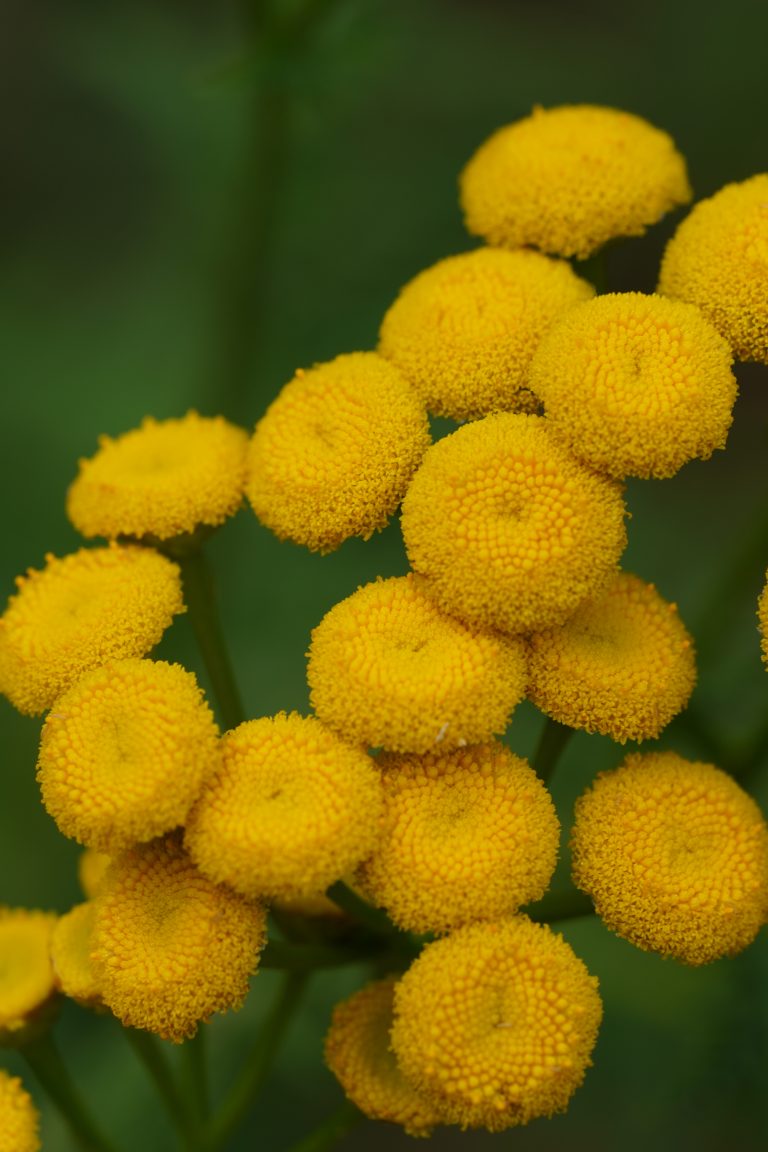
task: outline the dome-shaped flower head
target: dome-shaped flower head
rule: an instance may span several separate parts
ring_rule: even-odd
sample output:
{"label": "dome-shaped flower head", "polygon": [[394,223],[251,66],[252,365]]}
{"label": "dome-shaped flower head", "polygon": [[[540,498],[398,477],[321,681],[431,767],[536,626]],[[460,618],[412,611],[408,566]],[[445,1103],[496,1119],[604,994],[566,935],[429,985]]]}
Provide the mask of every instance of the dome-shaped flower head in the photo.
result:
{"label": "dome-shaped flower head", "polygon": [[626,542],[622,494],[617,484],[588,472],[550,437],[543,418],[502,413],[465,426],[431,447],[403,502],[402,531],[412,567],[427,578],[425,588],[444,610],[477,625],[520,633],[562,622],[585,598],[597,594],[615,570]]}
{"label": "dome-shaped flower head", "polygon": [[396,367],[373,352],[346,354],[305,371],[299,370],[292,381],[286,385],[257,426],[249,448],[247,495],[259,520],[279,537],[321,552],[330,552],[351,536],[367,538],[384,527],[402,499],[404,492],[430,441],[426,410],[414,391]]}
{"label": "dome-shaped flower head", "polygon": [[39,1114],[29,1094],[24,1088],[20,1079],[9,1075],[5,1070],[0,1069],[0,1152],[39,1152],[42,1146],[39,1135]]}
{"label": "dome-shaped flower head", "polygon": [[419,579],[411,574],[370,583],[331,609],[312,633],[308,670],[312,705],[318,717],[350,742],[402,752],[424,753],[439,744],[442,749],[483,741],[506,730],[512,712],[526,692],[526,659],[521,640],[474,629],[444,614],[422,590]]}
{"label": "dome-shaped flower head", "polygon": [[97,901],[93,930],[92,968],[105,1003],[124,1025],[148,1030],[177,1043],[195,1034],[198,1023],[216,1012],[240,1008],[266,938],[264,907],[210,881],[200,873],[182,849],[175,835],[130,849],[113,863]]}
{"label": "dome-shaped flower head", "polygon": [[62,993],[86,1007],[94,1008],[102,1004],[100,986],[95,974],[91,956],[93,945],[93,931],[95,920],[95,905],[91,900],[76,906],[58,919],[51,936],[51,959],[56,986]]}
{"label": "dome-shaped flower head", "polygon": [[81,550],[60,559],[47,555],[45,568],[17,579],[18,590],[0,621],[0,690],[20,712],[33,715],[44,711],[84,673],[113,659],[145,655],[158,643],[175,614],[184,611],[179,566],[149,548],[113,545],[103,548]]}
{"label": "dome-shaped flower head", "polygon": [[220,762],[218,728],[193,674],[177,664],[141,659],[112,661],[88,673],[58,699],[43,728],[38,761],[38,776],[44,804],[62,833],[109,855],[161,835],[183,824],[206,779]]}
{"label": "dome-shaped flower head", "polygon": [[551,254],[584,259],[614,237],[639,235],[677,205],[687,203],[691,197],[685,163],[669,135],[636,116],[611,108],[575,104],[547,109],[535,108],[531,116],[499,129],[477,151],[461,174],[461,199],[468,230],[492,244],[512,248],[530,244]]}
{"label": "dome-shaped flower head", "polygon": [[711,765],[687,761],[670,751],[629,756],[618,770],[600,774],[593,786],[577,801],[572,840],[574,882],[590,896],[605,925],[638,947],[696,966],[740,951],[749,945],[768,916],[768,827],[756,803],[730,776]]}
{"label": "dome-shaped flower head", "polygon": [[108,854],[99,852],[90,848],[86,848],[81,853],[78,859],[77,869],[80,888],[88,900],[95,898],[100,891],[111,862],[111,858]]}
{"label": "dome-shaped flower head", "polygon": [[563,626],[530,636],[530,664],[529,699],[548,716],[573,728],[604,734],[619,742],[656,738],[669,721],[686,706],[696,680],[695,656],[692,641],[673,604],[665,601],[651,585],[628,573],[619,573],[599,596],[582,604]]}
{"label": "dome-shaped flower head", "polygon": [[101,536],[111,539],[119,536],[148,537],[163,540],[194,531],[199,526],[216,527],[236,511],[243,500],[246,470],[245,462],[248,437],[245,431],[219,417],[205,418],[192,411],[183,418],[160,421],[146,417],[141,426],[114,439],[102,436],[96,456],[80,461],[79,474],[67,493],[67,513],[74,526],[86,537]]}
{"label": "dome-shaped flower head", "polygon": [[45,1010],[55,992],[54,977],[50,959],[50,940],[56,921],[55,915],[38,911],[0,907],[0,1044],[11,1043],[25,1030],[33,1026],[36,1020]]}
{"label": "dome-shaped flower head", "polygon": [[380,773],[362,747],[346,744],[314,718],[282,714],[246,722],[223,737],[223,763],[204,789],[187,822],[185,844],[201,870],[217,882],[224,883],[248,897],[290,897],[317,894],[355,868],[372,849],[378,832],[382,801]]}
{"label": "dome-shaped flower head", "polygon": [[392,1046],[402,1072],[418,1092],[438,1107],[450,1123],[498,1131],[564,1110],[585,1076],[603,1011],[596,982],[562,937],[520,915],[502,922],[470,925],[426,947],[395,988],[395,1020],[391,1034]]}
{"label": "dome-shaped flower head", "polygon": [[531,250],[508,251],[484,248],[445,259],[410,280],[385,316],[381,328],[379,352],[399,367],[432,413],[458,420],[474,419],[494,411],[534,412],[539,402],[527,386],[527,372],[534,350],[554,320],[570,307],[593,296],[593,287],[577,276],[566,262],[552,260]]}
{"label": "dome-shaped flower head", "polygon": [[657,296],[633,292],[602,295],[568,312],[551,329],[536,352],[531,366],[530,385],[542,398],[550,431],[581,461],[618,479],[628,476],[665,478],[674,475],[685,463],[695,458],[706,459],[725,444],[737,391],[729,346],[695,306]]}
{"label": "dome-shaped flower head", "polygon": [[660,293],[696,304],[730,345],[737,360],[768,363],[768,173],[762,173],[742,182],[727,185],[710,198],[696,204],[669,242],[662,263],[658,289]]}
{"label": "dome-shaped flower head", "polygon": [[375,850],[359,871],[360,884],[368,897],[386,909],[391,919],[403,929],[418,932],[445,932],[472,921],[499,919],[544,896],[555,868],[559,838],[559,824],[550,795],[529,764],[497,742],[422,756],[380,756],[385,802],[381,836]]}

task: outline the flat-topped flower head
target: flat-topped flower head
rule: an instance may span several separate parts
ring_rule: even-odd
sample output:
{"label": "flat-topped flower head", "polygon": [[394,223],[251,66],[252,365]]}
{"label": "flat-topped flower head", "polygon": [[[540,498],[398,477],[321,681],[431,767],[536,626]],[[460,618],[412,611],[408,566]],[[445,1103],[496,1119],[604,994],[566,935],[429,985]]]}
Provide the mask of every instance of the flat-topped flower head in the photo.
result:
{"label": "flat-topped flower head", "polygon": [[56,921],[55,915],[33,910],[0,907],[0,1044],[9,1043],[32,1027],[55,993],[54,976],[50,959],[50,940]]}
{"label": "flat-topped flower head", "polygon": [[58,919],[51,936],[51,959],[56,987],[65,995],[86,1007],[97,1007],[102,1004],[100,986],[95,974],[91,957],[93,945],[93,931],[95,920],[95,905],[91,900],[76,906]]}
{"label": "flat-topped flower head", "polygon": [[665,295],[695,304],[729,343],[737,360],[768,363],[768,173],[762,173],[740,183],[728,184],[711,197],[696,204],[669,241],[662,263],[658,290]]}
{"label": "flat-topped flower head", "polygon": [[83,549],[59,559],[49,554],[43,571],[29,570],[26,576],[17,578],[18,593],[12,597],[0,622],[0,690],[21,713],[41,714],[84,673],[114,659],[145,656],[159,641],[176,613],[184,611],[179,566],[150,548],[114,545],[105,548]]}
{"label": "flat-topped flower head", "polygon": [[249,448],[247,494],[258,518],[281,539],[288,539],[318,552],[330,552],[351,536],[367,539],[384,527],[399,503],[431,439],[424,405],[396,367],[373,352],[360,352],[341,356],[297,374],[282,390],[256,428]]}
{"label": "flat-topped flower head", "polygon": [[500,922],[471,925],[427,946],[395,988],[395,1020],[391,1034],[392,1046],[401,1070],[417,1091],[442,1111],[448,1122],[499,1131],[565,1110],[588,1069],[602,1013],[596,980],[562,937],[522,916]]}
{"label": "flat-topped flower head", "polygon": [[39,1132],[39,1114],[30,1096],[23,1086],[20,1078],[11,1076],[4,1070],[0,1068],[0,1152],[38,1152],[42,1147]]}
{"label": "flat-topped flower head", "polygon": [[507,251],[500,249],[484,248],[445,259],[410,280],[382,320],[379,351],[396,365],[410,381],[430,411],[457,420],[473,419],[497,411],[535,412],[540,403],[528,386],[527,373],[534,351],[554,320],[570,307],[593,296],[594,288],[575,274],[568,263],[553,260],[531,250]]}
{"label": "flat-topped flower head", "polygon": [[492,244],[512,248],[530,244],[552,254],[585,259],[612,238],[639,235],[677,205],[688,203],[691,197],[685,163],[670,136],[633,114],[600,106],[576,105],[544,109],[536,106],[531,116],[499,129],[478,149],[461,174],[461,199],[468,230]]}
{"label": "flat-topped flower head", "polygon": [[738,387],[731,369],[732,360],[728,344],[695,306],[657,296],[631,292],[602,295],[568,312],[552,328],[538,348],[531,366],[529,384],[543,399],[550,432],[584,463],[614,477],[669,478],[691,459],[708,459],[716,448],[724,448]]}
{"label": "flat-topped flower head", "polygon": [[653,738],[686,706],[696,681],[695,656],[692,641],[674,606],[663,599],[652,585],[628,573],[619,573],[599,596],[582,604],[563,626],[530,636],[530,660],[529,699],[544,713],[569,727],[602,733],[620,742]]}
{"label": "flat-topped flower head", "polygon": [[100,891],[111,862],[111,858],[108,854],[99,852],[94,849],[86,848],[80,853],[77,866],[79,886],[88,900],[95,898]]}
{"label": "flat-topped flower head", "polygon": [[445,932],[474,921],[501,919],[544,895],[556,865],[560,827],[550,795],[529,764],[496,742],[421,756],[380,756],[385,802],[381,836],[375,850],[359,871],[360,884],[368,897],[384,908],[398,927],[418,933]]}
{"label": "flat-topped flower head", "polygon": [[577,801],[572,841],[574,883],[589,895],[606,926],[638,947],[696,966],[746,949],[768,917],[768,827],[756,803],[730,776],[711,765],[688,761],[670,751],[642,755],[630,755],[619,769],[599,775],[593,787]]}
{"label": "flat-topped flower head", "polygon": [[108,855],[157,837],[183,824],[204,783],[221,761],[217,725],[193,674],[180,665],[142,659],[113,661],[87,673],[58,699],[43,728],[38,761],[38,777],[45,806],[63,833]]}
{"label": "flat-topped flower head", "polygon": [[614,572],[626,542],[622,494],[619,486],[586,470],[550,437],[543,418],[501,413],[470,424],[436,443],[428,452],[403,502],[402,531],[412,568],[427,578],[425,588],[441,607],[472,624],[520,633],[561,623],[585,598],[597,594]]}

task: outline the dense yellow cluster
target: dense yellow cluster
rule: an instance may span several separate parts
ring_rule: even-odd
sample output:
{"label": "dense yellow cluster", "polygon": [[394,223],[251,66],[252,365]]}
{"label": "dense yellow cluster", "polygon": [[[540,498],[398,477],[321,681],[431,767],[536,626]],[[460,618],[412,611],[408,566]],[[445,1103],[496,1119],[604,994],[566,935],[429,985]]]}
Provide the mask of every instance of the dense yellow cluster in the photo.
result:
{"label": "dense yellow cluster", "polygon": [[30,1096],[23,1086],[21,1080],[0,1069],[0,1152],[38,1152],[42,1147],[39,1134],[39,1114]]}
{"label": "dense yellow cluster", "polygon": [[51,938],[51,959],[56,986],[67,996],[87,1007],[96,1007],[102,1004],[100,986],[95,974],[91,957],[92,953],[96,906],[91,900],[78,905],[58,919]]}

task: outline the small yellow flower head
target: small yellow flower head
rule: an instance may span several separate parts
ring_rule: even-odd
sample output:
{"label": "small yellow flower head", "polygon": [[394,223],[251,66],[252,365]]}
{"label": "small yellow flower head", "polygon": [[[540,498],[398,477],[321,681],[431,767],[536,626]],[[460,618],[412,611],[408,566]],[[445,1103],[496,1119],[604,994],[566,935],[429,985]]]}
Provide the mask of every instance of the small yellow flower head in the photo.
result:
{"label": "small yellow flower head", "polygon": [[615,237],[640,235],[675,206],[689,202],[691,195],[685,163],[669,135],[636,116],[614,109],[585,104],[548,109],[535,108],[531,116],[499,129],[477,151],[461,175],[461,198],[468,230],[492,244],[513,248],[530,244],[552,254],[583,259]]}
{"label": "small yellow flower head", "polygon": [[417,933],[444,932],[473,921],[499,919],[516,912],[518,908],[542,897],[551,880],[558,853],[559,824],[550,795],[527,762],[512,754],[504,745],[494,742],[421,757],[385,755],[380,758],[385,800],[384,818],[379,843],[360,871],[360,882],[367,896],[383,907],[398,926]]}
{"label": "small yellow flower head", "polygon": [[104,853],[114,854],[137,843],[151,840],[183,824],[206,779],[220,762],[220,748],[216,723],[193,674],[177,664],[141,659],[113,661],[87,673],[58,699],[43,728],[38,763],[38,775],[44,804],[62,833]]}
{"label": "small yellow flower head", "polygon": [[179,1043],[196,1032],[198,1023],[216,1012],[240,1008],[265,941],[265,909],[202,876],[173,836],[128,850],[114,862],[96,904],[92,958],[94,973],[106,1004],[124,1025],[147,1030]]}
{"label": "small yellow flower head", "polygon": [[101,437],[97,454],[90,459],[80,461],[79,473],[67,494],[67,513],[74,526],[86,537],[150,536],[162,540],[193,531],[200,525],[216,527],[237,510],[244,496],[247,433],[219,417],[205,418],[192,411],[183,418],[158,422],[148,416],[139,427],[115,439]]}
{"label": "small yellow flower head", "polygon": [[477,625],[519,633],[559,624],[585,599],[598,593],[615,569],[626,542],[623,499],[619,486],[584,469],[549,436],[545,420],[534,416],[501,414],[470,424],[437,442],[428,452],[403,502],[402,530],[412,567],[427,578],[426,589],[444,610]]}
{"label": "small yellow flower head", "polygon": [[696,204],[668,244],[661,267],[658,292],[696,304],[729,343],[737,360],[768,363],[768,173],[762,173],[742,182],[727,185],[710,198]]}
{"label": "small yellow flower head", "polygon": [[527,372],[534,350],[555,319],[571,306],[589,298],[595,292],[591,285],[578,277],[567,263],[550,259],[531,250],[508,251],[484,248],[444,259],[409,282],[382,321],[379,351],[396,365],[411,382],[430,411],[457,420],[474,419],[494,411],[536,411],[538,399],[527,386]]}
{"label": "small yellow flower head", "polygon": [[574,882],[593,899],[595,908],[608,927],[638,947],[696,966],[744,950],[752,941],[768,915],[768,828],[757,805],[730,776],[711,765],[687,761],[670,751],[642,755],[630,755],[617,771],[599,774],[595,783],[577,802],[572,841]]}
{"label": "small yellow flower head", "polygon": [[550,431],[581,461],[618,479],[628,476],[665,478],[674,475],[688,460],[709,458],[715,449],[724,447],[737,391],[729,346],[695,306],[657,296],[632,292],[599,296],[565,315],[548,333],[533,358],[529,384],[542,398]]}
{"label": "small yellow flower head", "polygon": [[0,1069],[0,1152],[39,1152],[42,1146],[39,1135],[39,1114],[30,1096],[24,1088],[20,1079],[9,1075],[5,1070]]}
{"label": "small yellow flower head", "polygon": [[676,606],[663,600],[653,586],[628,573],[619,573],[601,595],[584,603],[562,627],[535,634],[530,639],[530,669],[529,698],[540,710],[564,725],[606,735],[619,742],[656,738],[672,718],[686,706],[696,680],[695,656],[692,641],[677,613]]}
{"label": "small yellow flower head", "polygon": [[758,625],[761,638],[761,647],[763,660],[768,666],[768,571],[766,574],[766,581],[758,600]]}
{"label": "small yellow flower head", "polygon": [[603,1012],[596,982],[562,937],[520,915],[507,921],[471,925],[427,946],[396,987],[392,1047],[404,1075],[424,1097],[432,1101],[450,1123],[499,1131],[565,1110],[573,1093],[583,1081]]}
{"label": "small yellow flower head", "polygon": [[223,737],[223,764],[205,788],[187,823],[185,844],[202,872],[248,897],[294,897],[318,894],[357,866],[372,849],[378,831],[382,800],[380,773],[362,747],[346,744],[314,718],[281,714],[244,723]]}
{"label": "small yellow flower head", "polygon": [[51,941],[51,959],[57,988],[67,996],[88,1007],[101,1006],[101,992],[91,959],[93,932],[95,920],[95,904],[89,901],[76,906],[59,919],[53,931]]}
{"label": "small yellow flower head", "polygon": [[145,655],[158,643],[176,613],[184,611],[179,566],[149,548],[113,545],[101,549],[82,549],[60,559],[48,554],[43,571],[29,570],[26,576],[17,578],[18,590],[0,621],[0,690],[21,713],[41,714],[84,673],[113,659]]}
{"label": "small yellow flower head", "polygon": [[375,353],[364,352],[340,356],[306,371],[300,370],[281,392],[257,426],[249,448],[247,495],[259,520],[279,537],[321,552],[330,552],[351,536],[367,539],[383,527],[396,509],[430,441],[426,412],[411,386],[394,366]]}
{"label": "small yellow flower head", "polygon": [[32,1023],[37,1015],[48,1003],[55,991],[53,972],[50,959],[50,940],[56,921],[56,916],[38,911],[0,907],[0,1044],[10,1041]]}
{"label": "small yellow flower head", "polygon": [[88,900],[94,899],[99,893],[111,862],[111,857],[107,854],[98,852],[90,848],[85,848],[78,858],[78,878],[81,889]]}

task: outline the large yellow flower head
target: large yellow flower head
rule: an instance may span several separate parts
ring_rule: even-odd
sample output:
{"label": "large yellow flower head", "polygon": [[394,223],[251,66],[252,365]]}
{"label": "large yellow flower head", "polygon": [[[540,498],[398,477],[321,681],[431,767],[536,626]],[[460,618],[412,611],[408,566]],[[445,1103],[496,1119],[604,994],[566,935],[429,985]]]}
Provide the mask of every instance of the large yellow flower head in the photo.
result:
{"label": "large yellow flower head", "polygon": [[290,897],[317,894],[355,868],[372,849],[378,832],[382,801],[380,773],[362,747],[346,744],[314,718],[279,714],[274,717],[249,721],[223,736],[223,763],[205,788],[187,823],[185,844],[203,873],[249,897]]}
{"label": "large yellow flower head", "polygon": [[619,769],[599,775],[593,787],[578,800],[572,840],[574,882],[593,899],[596,910],[608,927],[637,946],[692,965],[700,965],[747,948],[768,916],[768,827],[756,803],[730,776],[711,765],[687,761],[670,751],[642,755],[630,755]]}
{"label": "large yellow flower head", "polygon": [[244,496],[247,434],[221,417],[205,418],[192,411],[183,418],[160,421],[146,417],[140,428],[129,431],[118,438],[101,437],[96,456],[80,461],[79,474],[67,493],[67,513],[74,526],[86,537],[148,536],[163,540],[185,533],[191,533],[199,526],[217,527],[237,510]]}
{"label": "large yellow flower head", "polygon": [[470,424],[436,443],[428,452],[403,501],[402,530],[412,567],[427,578],[427,591],[446,610],[474,624],[520,633],[562,622],[585,598],[597,594],[615,569],[626,542],[623,499],[619,486],[586,470],[549,436],[543,418],[501,413]]}
{"label": "large yellow flower head", "polygon": [[618,479],[626,476],[666,478],[675,474],[688,460],[705,459],[725,444],[737,391],[729,347],[697,307],[658,296],[631,292],[602,295],[567,313],[552,328],[533,357],[529,385],[542,397],[551,433],[585,463]]}
{"label": "large yellow flower head", "polygon": [[54,976],[50,959],[50,942],[57,916],[45,912],[0,907],[0,1043],[11,1041],[33,1023],[55,993]]}
{"label": "large yellow flower head", "polygon": [[431,412],[458,420],[473,419],[495,411],[535,411],[539,401],[527,385],[527,372],[534,350],[555,319],[569,307],[594,295],[592,286],[578,277],[567,263],[550,259],[531,250],[508,251],[484,248],[445,259],[409,281],[385,316],[381,329],[379,351],[396,365],[411,382]]}
{"label": "large yellow flower head", "polygon": [[63,833],[101,852],[113,854],[136,843],[151,840],[183,824],[206,779],[220,762],[218,728],[193,674],[177,664],[141,659],[113,661],[87,673],[58,699],[43,728],[37,772],[45,806]]}
{"label": "large yellow flower head", "polygon": [[240,1008],[265,941],[265,910],[261,904],[246,901],[228,889],[213,883],[199,872],[173,836],[128,850],[114,862],[96,903],[92,956],[94,975],[106,1004],[124,1025],[148,1030],[177,1043],[195,1034],[198,1024],[215,1012]]}
{"label": "large yellow flower head", "polygon": [[87,1007],[101,1006],[101,989],[95,973],[91,957],[93,945],[93,931],[95,920],[95,904],[91,901],[77,905],[59,919],[54,928],[51,939],[51,959],[57,988],[67,996]]}
{"label": "large yellow flower head", "polygon": [[696,304],[729,343],[737,360],[768,363],[768,173],[762,173],[742,182],[727,185],[710,198],[696,204],[668,244],[662,263],[659,285],[659,292]]}
{"label": "large yellow flower head", "polygon": [[530,636],[530,664],[529,699],[548,716],[573,728],[604,734],[619,742],[656,738],[669,721],[686,706],[697,679],[693,643],[673,604],[665,601],[651,585],[628,573],[620,573],[599,596],[586,602],[560,627]]}
{"label": "large yellow flower head", "polygon": [[347,354],[306,371],[298,370],[257,426],[249,448],[247,494],[258,518],[278,536],[322,552],[330,552],[351,536],[367,538],[384,527],[397,507],[430,441],[426,411],[413,389],[394,366],[373,352]]}
{"label": "large yellow flower head", "polygon": [[26,576],[17,578],[18,590],[0,621],[0,690],[18,710],[29,715],[43,712],[84,673],[113,659],[145,655],[158,643],[175,614],[184,611],[179,567],[158,553],[144,547],[112,545],[104,548],[82,550],[59,559],[49,555],[42,571],[29,570]]}
{"label": "large yellow flower head", "polygon": [[474,629],[444,614],[422,590],[419,579],[411,574],[370,583],[331,609],[314,630],[309,654],[308,675],[312,705],[319,719],[350,741],[400,752],[424,753],[438,745],[443,749],[483,741],[506,730],[512,711],[526,693],[526,658],[521,641]]}
{"label": "large yellow flower head", "polygon": [[472,921],[499,919],[542,897],[551,880],[558,853],[559,824],[549,793],[526,761],[512,754],[503,744],[493,742],[420,757],[387,755],[380,757],[385,800],[382,834],[377,846],[358,874],[365,895],[384,908],[399,927],[415,932],[445,932]]}
{"label": "large yellow flower head", "polygon": [[674,207],[691,199],[685,163],[670,136],[635,115],[606,107],[575,105],[549,109],[535,108],[532,115],[498,130],[484,143],[469,162],[461,175],[461,198],[468,230],[490,243],[512,248],[530,244],[552,254],[583,259],[614,237],[639,235]]}
{"label": "large yellow flower head", "polygon": [[39,1114],[30,1096],[24,1088],[20,1079],[9,1075],[5,1070],[0,1069],[0,1152],[38,1152],[42,1147],[39,1134]]}
{"label": "large yellow flower head", "polygon": [[562,937],[522,916],[501,922],[470,925],[426,947],[395,989],[395,1020],[390,1040],[401,1069],[420,1094],[433,1102],[450,1122],[498,1131],[564,1110],[585,1076],[603,1012],[596,982]]}

